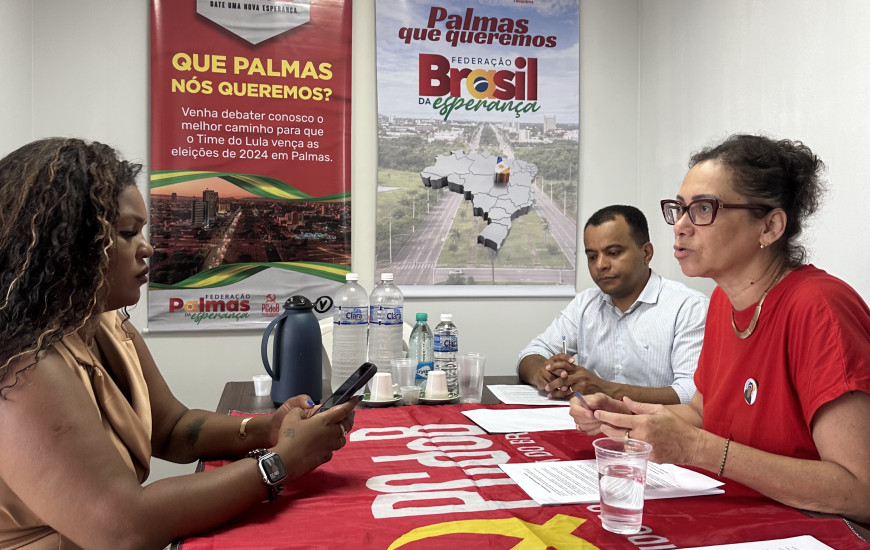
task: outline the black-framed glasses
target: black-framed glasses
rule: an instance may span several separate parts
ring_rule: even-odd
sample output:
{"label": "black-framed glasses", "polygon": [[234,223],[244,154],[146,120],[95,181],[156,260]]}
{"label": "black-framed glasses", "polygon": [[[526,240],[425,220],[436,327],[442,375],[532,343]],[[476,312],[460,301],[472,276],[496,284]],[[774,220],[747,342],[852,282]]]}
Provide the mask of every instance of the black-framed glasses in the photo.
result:
{"label": "black-framed glasses", "polygon": [[726,204],[714,198],[708,199],[696,199],[687,205],[678,200],[668,199],[661,201],[661,207],[665,222],[672,226],[682,217],[683,213],[688,212],[690,221],[697,226],[709,225],[713,223],[719,210],[728,208],[737,209],[758,210],[771,211],[773,207],[757,204]]}

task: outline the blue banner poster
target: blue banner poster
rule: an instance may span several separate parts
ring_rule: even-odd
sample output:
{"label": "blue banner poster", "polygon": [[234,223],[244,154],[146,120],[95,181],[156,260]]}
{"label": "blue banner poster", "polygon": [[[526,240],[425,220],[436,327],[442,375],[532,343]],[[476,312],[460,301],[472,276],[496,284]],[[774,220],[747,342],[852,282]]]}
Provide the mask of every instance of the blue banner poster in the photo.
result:
{"label": "blue banner poster", "polygon": [[[150,331],[261,328],[283,311],[282,304],[292,295],[303,295],[313,302],[336,292],[351,266],[350,140],[351,2],[342,0],[248,0],[244,2],[218,2],[207,0],[151,0],[151,155],[150,238],[155,251],[150,261],[148,305]],[[329,311],[324,299],[318,308],[322,317]]]}
{"label": "blue banner poster", "polygon": [[579,2],[575,0],[497,0],[422,2],[376,1],[378,117],[377,272],[392,272],[398,285],[418,285],[417,294],[449,294],[461,290],[455,285],[475,285],[462,291],[483,295],[495,293],[523,294],[548,287],[556,294],[573,294],[575,278],[579,152]]}

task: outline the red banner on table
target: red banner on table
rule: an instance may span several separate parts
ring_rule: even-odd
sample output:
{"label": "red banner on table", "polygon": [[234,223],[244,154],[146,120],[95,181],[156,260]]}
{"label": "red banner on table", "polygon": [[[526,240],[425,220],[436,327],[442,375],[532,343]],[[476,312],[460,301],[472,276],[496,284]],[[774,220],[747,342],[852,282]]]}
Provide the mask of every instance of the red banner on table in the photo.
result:
{"label": "red banner on table", "polygon": [[151,0],[151,239],[155,252],[150,262],[149,329],[261,328],[281,312],[281,304],[292,294],[303,294],[311,300],[336,292],[350,266],[350,127],[352,6],[343,0],[249,0],[242,2],[210,0]]}
{"label": "red banner on table", "polygon": [[[634,535],[618,535],[602,530],[597,505],[537,506],[497,465],[505,462],[594,459],[590,438],[575,431],[562,431],[489,435],[460,413],[476,405],[434,407],[420,406],[358,411],[347,446],[335,454],[332,461],[289,485],[275,503],[258,505],[232,523],[205,536],[184,540],[183,550],[252,549],[332,549],[351,544],[358,548],[405,549],[481,548],[632,549],[658,550],[782,538],[808,534],[837,549],[866,548],[840,518],[811,518],[797,510],[775,502],[733,482],[726,482],[724,495],[646,501],[641,533]],[[221,463],[208,463],[206,469],[218,467]]]}

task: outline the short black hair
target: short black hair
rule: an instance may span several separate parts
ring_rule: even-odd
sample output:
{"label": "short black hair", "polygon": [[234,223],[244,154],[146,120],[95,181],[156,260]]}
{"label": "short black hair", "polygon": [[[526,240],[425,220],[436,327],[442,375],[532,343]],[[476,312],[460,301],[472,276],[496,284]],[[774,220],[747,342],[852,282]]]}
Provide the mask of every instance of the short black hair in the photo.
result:
{"label": "short black hair", "polygon": [[636,244],[640,247],[650,241],[648,226],[647,220],[642,212],[636,207],[627,205],[612,205],[600,209],[589,218],[584,226],[584,230],[590,226],[597,227],[608,221],[613,221],[618,216],[622,216],[625,220],[629,227]]}

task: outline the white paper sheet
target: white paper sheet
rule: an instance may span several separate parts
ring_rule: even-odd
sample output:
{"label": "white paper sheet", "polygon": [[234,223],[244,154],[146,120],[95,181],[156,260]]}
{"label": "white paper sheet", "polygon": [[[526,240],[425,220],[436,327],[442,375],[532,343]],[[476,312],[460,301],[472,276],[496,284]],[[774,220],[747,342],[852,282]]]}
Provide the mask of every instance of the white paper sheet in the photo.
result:
{"label": "white paper sheet", "polygon": [[542,406],[568,406],[570,401],[561,399],[553,400],[547,398],[547,392],[539,390],[532,386],[524,384],[516,384],[514,385],[487,385],[488,389],[503,403],[508,404]]}
{"label": "white paper sheet", "polygon": [[[500,468],[534,500],[542,505],[582,504],[599,502],[598,477],[595,459],[590,460],[500,464]],[[649,463],[644,498],[646,500],[717,494],[725,493],[719,487],[723,483],[700,473],[673,465]]]}
{"label": "white paper sheet", "polygon": [[795,537],[781,539],[742,543],[688,548],[681,550],[835,550],[810,535],[804,535]]}
{"label": "white paper sheet", "polygon": [[462,411],[463,414],[489,433],[504,433],[550,431],[570,429],[576,430],[576,425],[566,409],[562,407],[546,407],[537,409],[477,409]]}

